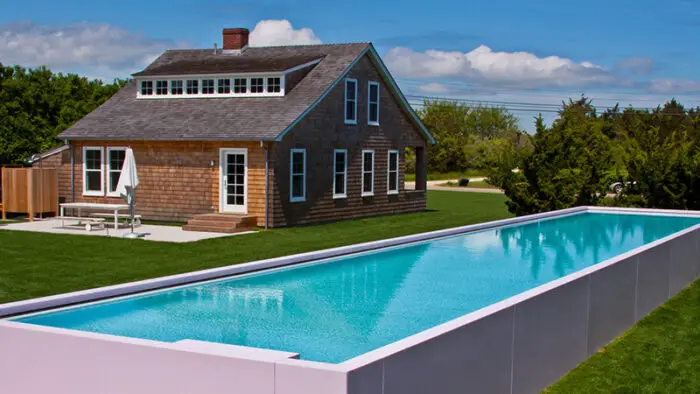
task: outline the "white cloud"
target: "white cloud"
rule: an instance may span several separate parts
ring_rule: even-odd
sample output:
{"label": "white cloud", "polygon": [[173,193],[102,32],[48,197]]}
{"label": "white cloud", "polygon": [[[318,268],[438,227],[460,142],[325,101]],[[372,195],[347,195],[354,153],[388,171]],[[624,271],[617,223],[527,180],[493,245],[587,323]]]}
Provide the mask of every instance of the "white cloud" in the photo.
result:
{"label": "white cloud", "polygon": [[0,26],[0,58],[4,64],[16,64],[28,67],[44,65],[56,70],[88,73],[89,75],[110,80],[115,77],[125,77],[147,65],[166,49],[181,46],[170,41],[154,39],[106,24],[82,23],[62,26],[39,25],[29,22],[23,22]]}
{"label": "white cloud", "polygon": [[391,49],[386,56],[386,62],[393,73],[398,77],[415,78],[457,78],[494,84],[521,86],[557,86],[562,87],[598,84],[620,84],[625,82],[619,80],[607,70],[601,66],[588,62],[577,63],[570,59],[554,56],[542,58],[528,52],[497,52],[483,45],[469,52],[449,52],[434,50],[418,52],[408,48],[398,47]]}
{"label": "white cloud", "polygon": [[679,79],[656,79],[651,81],[650,86],[650,90],[654,92],[661,93],[672,93],[695,92],[700,92],[700,81]]}
{"label": "white cloud", "polygon": [[450,89],[446,86],[440,83],[434,82],[421,85],[416,89],[420,92],[431,94],[444,94],[450,92]]}
{"label": "white cloud", "polygon": [[312,29],[308,28],[294,29],[291,23],[287,20],[261,20],[255,27],[250,35],[250,46],[257,46],[301,45],[314,44],[322,44],[321,40],[316,36]]}

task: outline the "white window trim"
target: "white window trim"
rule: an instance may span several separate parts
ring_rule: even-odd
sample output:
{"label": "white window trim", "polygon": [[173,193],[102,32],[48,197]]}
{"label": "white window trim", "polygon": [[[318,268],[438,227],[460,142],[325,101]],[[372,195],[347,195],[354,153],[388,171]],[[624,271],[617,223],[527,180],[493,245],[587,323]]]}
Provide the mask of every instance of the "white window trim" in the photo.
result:
{"label": "white window trim", "polygon": [[[351,125],[357,124],[358,106],[358,84],[357,79],[351,78],[346,78],[344,85],[344,120],[345,124],[353,124]],[[347,109],[348,99],[347,92],[347,88],[348,82],[354,82],[355,90],[355,98],[353,101],[355,109],[354,112],[354,119],[348,119]]]}
{"label": "white window trim", "polygon": [[[368,94],[367,113],[367,117],[368,125],[375,126],[379,126],[379,117],[380,111],[379,107],[380,103],[380,84],[374,81],[370,81],[368,84]],[[377,86],[377,99],[376,103],[377,107],[376,116],[377,120],[374,122],[370,121],[371,105],[372,101],[371,100],[371,86]]]}
{"label": "white window trim", "polygon": [[[392,195],[399,194],[399,173],[400,155],[398,150],[389,150],[387,156],[387,194]],[[390,167],[391,161],[391,156],[392,152],[396,154],[396,190],[390,190],[390,176],[392,171],[390,170],[391,166]]]}
{"label": "white window trim", "polygon": [[[306,200],[306,149],[301,149],[296,148],[290,150],[290,179],[289,190],[290,202],[301,202]],[[294,153],[303,153],[303,171],[302,196],[294,197],[293,194],[293,179],[295,174],[293,171]]]}
{"label": "white window trim", "polygon": [[[83,149],[83,196],[104,196],[104,182],[105,162],[104,147],[84,146]],[[87,151],[99,151],[101,159],[100,172],[100,191],[87,191]],[[98,171],[96,170],[90,170],[93,171]]]}
{"label": "white window trim", "polygon": [[[374,189],[375,157],[375,150],[362,150],[362,175],[361,196],[365,197],[374,196]],[[365,193],[365,172],[369,172],[365,168],[365,153],[371,153],[372,157],[371,180],[371,191]]]}
{"label": "white window trim", "polygon": [[[113,151],[126,151],[127,147],[107,147],[107,153],[105,157],[104,165],[106,169],[105,174],[106,174],[105,179],[105,185],[106,195],[109,197],[120,197],[119,193],[115,191],[111,192],[109,189],[110,185],[110,175],[113,170],[111,167],[110,153]],[[118,171],[121,172],[121,167]]]}
{"label": "white window trim", "polygon": [[[145,99],[152,100],[178,98],[219,98],[242,97],[280,97],[285,95],[285,91],[286,73],[266,73],[256,74],[252,73],[243,75],[237,74],[213,75],[166,76],[141,77],[137,80],[138,84],[137,99]],[[259,93],[251,93],[251,78],[263,78],[263,92]],[[268,78],[280,78],[280,92],[267,92],[268,86]],[[246,82],[246,93],[234,93],[234,79],[244,79]],[[219,79],[229,79],[231,89],[229,93],[218,93]],[[141,83],[145,81],[151,81],[153,84],[153,95],[141,95]],[[156,81],[167,81],[168,85],[167,94],[161,95],[156,95]],[[203,94],[203,80],[214,80],[214,94]],[[198,92],[195,94],[187,94],[187,80],[196,80],[198,84]],[[172,94],[171,87],[173,81],[182,81],[183,94]]]}
{"label": "white window trim", "polygon": [[[333,198],[338,199],[347,198],[347,188],[348,166],[348,149],[335,149],[333,155]],[[343,190],[345,192],[340,194],[336,193],[336,176],[341,173],[336,171],[336,155],[341,152],[344,153],[345,158],[344,163],[344,169],[343,173],[344,177],[344,186]]]}

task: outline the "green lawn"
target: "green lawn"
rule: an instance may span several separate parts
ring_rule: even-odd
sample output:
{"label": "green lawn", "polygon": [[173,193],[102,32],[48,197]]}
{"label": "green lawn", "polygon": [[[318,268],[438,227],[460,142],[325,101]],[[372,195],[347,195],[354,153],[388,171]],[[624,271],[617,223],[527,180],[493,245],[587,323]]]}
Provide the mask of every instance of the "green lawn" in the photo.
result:
{"label": "green lawn", "polygon": [[510,217],[505,205],[505,197],[501,195],[431,191],[428,194],[428,212],[380,217],[313,226],[279,229],[259,233],[185,244],[173,244],[99,237],[5,231],[0,231],[0,303],[190,271],[381,239]]}
{"label": "green lawn", "polygon": [[[458,179],[464,177],[470,178],[481,177],[485,177],[487,173],[483,170],[468,170],[460,172],[436,173],[428,173],[428,181],[437,180],[451,180]],[[415,182],[415,174],[407,173],[405,176],[405,181],[410,182]]]}
{"label": "green lawn", "polygon": [[547,390],[548,394],[571,393],[700,393],[700,321],[700,282],[696,282],[641,321],[634,327],[594,356],[583,363]]}

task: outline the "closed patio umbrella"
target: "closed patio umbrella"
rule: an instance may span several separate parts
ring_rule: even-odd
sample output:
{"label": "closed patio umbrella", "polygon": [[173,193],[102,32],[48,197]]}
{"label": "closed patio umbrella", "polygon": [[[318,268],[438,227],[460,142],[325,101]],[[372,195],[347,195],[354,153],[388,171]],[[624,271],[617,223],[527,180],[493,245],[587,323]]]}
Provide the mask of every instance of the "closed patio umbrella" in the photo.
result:
{"label": "closed patio umbrella", "polygon": [[141,236],[134,233],[134,223],[135,215],[134,211],[135,207],[135,190],[138,186],[139,182],[136,164],[132,148],[128,148],[125,153],[125,158],[116,190],[122,197],[126,199],[129,206],[131,225],[131,233],[125,235],[125,237],[135,238]]}

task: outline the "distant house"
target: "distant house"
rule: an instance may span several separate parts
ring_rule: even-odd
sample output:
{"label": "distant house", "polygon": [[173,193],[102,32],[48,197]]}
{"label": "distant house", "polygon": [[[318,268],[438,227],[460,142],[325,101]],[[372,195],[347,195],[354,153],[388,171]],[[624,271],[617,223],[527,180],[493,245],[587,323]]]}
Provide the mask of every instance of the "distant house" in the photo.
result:
{"label": "distant house", "polygon": [[[134,148],[141,184],[136,195],[137,211],[146,219],[179,221],[190,220],[189,230],[235,230],[215,222],[213,213],[227,213],[234,223],[274,227],[423,210],[426,206],[426,147],[435,141],[405,99],[371,43],[266,47],[248,47],[248,29],[223,29],[223,49],[167,50],[111,99],[59,135],[69,147],[36,156],[34,164],[47,163],[60,168],[60,196],[63,201],[120,202],[115,190],[126,147]],[[405,149],[414,149],[417,159],[417,190],[404,189]]]}

